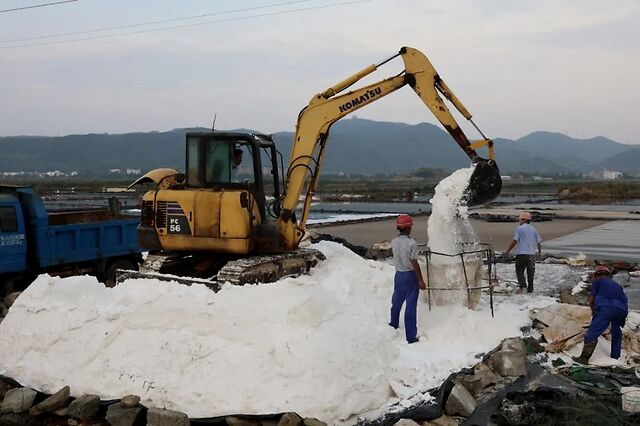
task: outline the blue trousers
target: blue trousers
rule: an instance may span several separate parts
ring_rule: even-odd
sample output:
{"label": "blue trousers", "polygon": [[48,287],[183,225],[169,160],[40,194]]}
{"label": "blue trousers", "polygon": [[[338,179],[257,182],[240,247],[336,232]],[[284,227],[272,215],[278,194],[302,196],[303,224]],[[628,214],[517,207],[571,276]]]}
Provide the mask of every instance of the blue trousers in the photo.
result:
{"label": "blue trousers", "polygon": [[399,325],[399,317],[402,306],[406,301],[404,320],[406,338],[408,342],[412,342],[416,340],[417,334],[417,304],[419,293],[419,285],[417,276],[414,271],[408,271],[406,272],[396,272],[394,279],[394,290],[392,298],[391,315],[390,325],[397,329]]}
{"label": "blue trousers", "polygon": [[610,323],[611,327],[611,358],[617,359],[620,357],[621,349],[622,333],[621,329],[624,325],[627,316],[627,312],[621,309],[609,306],[601,306],[596,308],[589,327],[584,339],[584,343],[590,343],[596,341],[600,335],[604,334]]}

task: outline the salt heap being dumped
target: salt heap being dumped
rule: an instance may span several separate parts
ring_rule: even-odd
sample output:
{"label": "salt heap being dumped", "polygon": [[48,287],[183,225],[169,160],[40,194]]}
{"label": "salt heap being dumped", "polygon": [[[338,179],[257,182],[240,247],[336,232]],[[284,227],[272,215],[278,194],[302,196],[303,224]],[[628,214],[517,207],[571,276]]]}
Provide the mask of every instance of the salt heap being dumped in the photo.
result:
{"label": "salt heap being dumped", "polygon": [[[481,286],[482,260],[479,256],[464,255],[464,269],[459,253],[476,250],[478,246],[478,238],[468,219],[468,213],[464,198],[465,193],[475,166],[467,168],[458,170],[443,180],[436,186],[434,196],[430,201],[432,209],[428,222],[428,246],[431,251],[437,253],[431,255],[429,261],[429,286],[444,289],[466,288],[465,273],[470,287]],[[432,303],[437,305],[460,304],[467,301],[467,293],[462,291],[434,290],[430,292]],[[480,290],[473,292],[472,308],[479,301]]]}
{"label": "salt heap being dumped", "polygon": [[475,355],[492,349],[505,337],[520,335],[519,328],[529,322],[526,307],[502,303],[493,321],[485,308],[473,312],[459,305],[429,310],[424,303],[418,307],[420,342],[407,346],[403,332],[387,326],[394,269],[386,263],[363,259],[339,244],[324,242],[314,245],[328,257],[306,276],[284,279],[275,283],[240,287],[228,285],[215,294],[202,285],[186,286],[152,280],[129,280],[114,288],[106,288],[93,277],[52,278],[43,274],[17,300],[0,326],[0,372],[36,390],[52,393],[69,384],[73,396],[91,393],[110,400],[137,393],[145,405],[182,411],[194,418],[238,414],[262,414],[293,411],[331,423],[354,423],[357,415],[368,412],[371,417],[398,400],[420,398],[420,393],[439,385],[451,372],[476,363]]}

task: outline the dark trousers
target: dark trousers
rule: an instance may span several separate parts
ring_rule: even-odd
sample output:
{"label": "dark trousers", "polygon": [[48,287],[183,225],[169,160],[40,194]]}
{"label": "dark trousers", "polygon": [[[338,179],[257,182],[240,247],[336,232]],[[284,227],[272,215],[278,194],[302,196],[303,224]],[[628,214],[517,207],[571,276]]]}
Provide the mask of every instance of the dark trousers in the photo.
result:
{"label": "dark trousers", "polygon": [[621,309],[609,306],[602,306],[596,308],[589,327],[584,339],[585,343],[590,343],[596,341],[600,335],[602,335],[610,324],[611,326],[611,358],[617,359],[620,357],[621,349],[622,332],[621,329],[625,323],[627,312]]}
{"label": "dark trousers", "polygon": [[397,329],[399,325],[399,317],[402,306],[406,301],[404,320],[406,338],[408,342],[412,342],[416,340],[417,334],[417,304],[419,293],[419,285],[417,276],[414,271],[409,271],[405,272],[396,272],[394,279],[394,290],[392,300],[390,325]]}
{"label": "dark trousers", "polygon": [[[516,255],[515,264],[517,278],[519,285],[522,289],[526,287],[528,292],[533,292],[533,286],[535,270],[535,264],[534,255],[518,254],[520,255]],[[525,269],[527,276],[527,281],[525,281]]]}

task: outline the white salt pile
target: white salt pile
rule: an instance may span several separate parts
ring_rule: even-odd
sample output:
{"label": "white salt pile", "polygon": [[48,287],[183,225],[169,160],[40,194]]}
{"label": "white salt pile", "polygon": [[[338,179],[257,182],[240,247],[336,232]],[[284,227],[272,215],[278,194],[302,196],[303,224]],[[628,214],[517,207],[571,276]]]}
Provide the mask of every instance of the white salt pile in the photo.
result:
{"label": "white salt pile", "polygon": [[[418,310],[420,342],[407,346],[403,329],[395,330],[387,326],[394,271],[388,264],[363,259],[339,244],[326,242],[314,245],[328,256],[310,275],[257,286],[225,286],[217,295],[200,285],[187,286],[150,280],[130,280],[114,288],[106,288],[92,277],[53,278],[41,275],[17,300],[0,326],[0,372],[36,389],[52,393],[69,384],[74,396],[92,392],[107,400],[137,393],[144,404],[186,412],[191,417],[206,417],[233,414],[258,414],[294,411],[332,424],[355,423],[356,416],[370,413],[439,385],[451,372],[477,363],[476,354],[493,349],[503,338],[520,334],[519,328],[528,323],[528,306],[506,302],[498,306],[494,320],[485,307],[474,312],[459,306],[432,309],[421,303]],[[520,301],[531,306],[548,300],[533,296]]]}
{"label": "white salt pile", "polygon": [[[478,238],[468,219],[468,210],[464,200],[465,193],[475,166],[458,170],[443,180],[436,186],[434,196],[430,201],[432,205],[432,211],[428,221],[428,245],[430,250],[439,254],[434,254],[430,257],[429,270],[429,284],[431,288],[448,289],[464,289],[468,285],[472,287],[478,287],[482,285],[482,259],[478,256],[464,255],[465,264],[463,268],[460,256],[447,256],[477,249]],[[472,307],[478,303],[480,295],[480,290],[476,290],[468,295],[467,292],[448,290],[435,290],[430,292],[432,303],[437,305],[460,304],[465,303]]]}

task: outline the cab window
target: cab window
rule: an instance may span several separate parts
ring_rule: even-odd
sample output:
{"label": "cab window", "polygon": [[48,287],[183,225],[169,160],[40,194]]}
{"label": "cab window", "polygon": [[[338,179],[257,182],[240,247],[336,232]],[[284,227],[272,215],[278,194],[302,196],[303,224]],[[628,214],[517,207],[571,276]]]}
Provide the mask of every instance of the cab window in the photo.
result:
{"label": "cab window", "polygon": [[15,207],[11,206],[2,206],[0,209],[0,231],[5,232],[18,232],[18,224],[16,212]]}
{"label": "cab window", "polygon": [[202,186],[202,183],[200,179],[199,166],[199,148],[200,142],[199,138],[193,138],[188,140],[187,145],[187,181],[189,185],[195,187]]}
{"label": "cab window", "polygon": [[187,142],[187,186],[192,187],[214,187],[218,185],[248,184],[255,181],[253,159],[251,155],[252,148],[246,141],[229,138],[216,138],[189,136]]}
{"label": "cab window", "polygon": [[254,181],[253,159],[251,153],[251,149],[246,145],[236,143],[232,150],[231,173],[231,183],[250,183]]}
{"label": "cab window", "polygon": [[227,183],[231,182],[232,144],[215,140],[207,142],[205,152],[205,179],[206,183]]}

